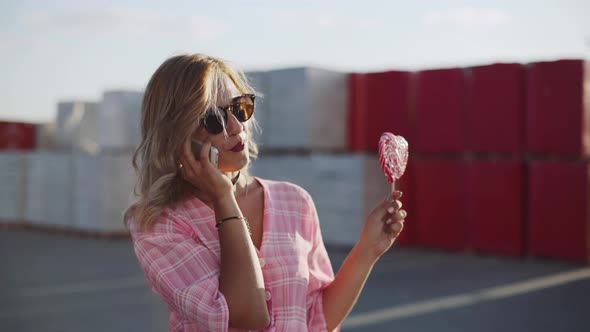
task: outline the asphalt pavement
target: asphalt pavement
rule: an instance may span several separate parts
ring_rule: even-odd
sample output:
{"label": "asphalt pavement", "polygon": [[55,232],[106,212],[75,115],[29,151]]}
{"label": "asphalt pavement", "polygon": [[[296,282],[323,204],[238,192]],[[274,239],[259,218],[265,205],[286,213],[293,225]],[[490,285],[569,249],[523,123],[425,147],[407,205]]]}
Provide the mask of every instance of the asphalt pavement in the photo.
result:
{"label": "asphalt pavement", "polygon": [[[518,331],[552,332],[559,331],[590,331],[590,266],[544,259],[525,259],[418,249],[394,248],[377,263],[357,304],[343,326],[342,331],[501,331],[505,332]],[[0,236],[0,331],[167,331],[167,308],[150,290],[137,263],[129,240],[93,240],[27,231],[1,231]],[[328,248],[336,272],[346,255],[346,250],[341,248]]]}

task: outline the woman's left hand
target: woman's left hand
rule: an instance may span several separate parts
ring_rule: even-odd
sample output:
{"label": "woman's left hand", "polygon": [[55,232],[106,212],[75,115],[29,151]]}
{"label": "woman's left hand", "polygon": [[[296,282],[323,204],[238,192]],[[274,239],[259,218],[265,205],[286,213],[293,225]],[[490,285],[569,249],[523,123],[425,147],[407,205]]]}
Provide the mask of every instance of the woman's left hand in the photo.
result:
{"label": "woman's left hand", "polygon": [[401,208],[403,203],[399,200],[403,194],[399,191],[394,191],[391,196],[391,199],[386,199],[375,207],[367,217],[365,224],[362,231],[358,245],[360,249],[369,254],[371,259],[376,260],[388,250],[402,231],[405,219],[407,215],[406,211]]}

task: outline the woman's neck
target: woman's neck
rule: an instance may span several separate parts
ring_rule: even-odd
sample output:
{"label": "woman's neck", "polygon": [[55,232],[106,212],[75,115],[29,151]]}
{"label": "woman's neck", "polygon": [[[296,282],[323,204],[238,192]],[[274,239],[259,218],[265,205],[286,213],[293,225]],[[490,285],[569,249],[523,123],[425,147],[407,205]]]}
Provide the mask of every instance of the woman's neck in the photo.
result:
{"label": "woman's neck", "polygon": [[234,193],[236,197],[240,196],[244,196],[247,194],[248,190],[249,183],[253,180],[251,177],[242,172],[237,180],[236,184],[234,186]]}
{"label": "woman's neck", "polygon": [[[231,180],[229,181],[236,180],[233,186],[233,192],[235,197],[243,197],[247,195],[248,191],[248,187],[253,180],[249,175],[248,177],[245,173],[235,172],[228,172],[223,174]],[[206,194],[198,189],[193,187],[192,187],[191,194],[193,195],[203,202],[209,205],[213,203],[211,198]]]}

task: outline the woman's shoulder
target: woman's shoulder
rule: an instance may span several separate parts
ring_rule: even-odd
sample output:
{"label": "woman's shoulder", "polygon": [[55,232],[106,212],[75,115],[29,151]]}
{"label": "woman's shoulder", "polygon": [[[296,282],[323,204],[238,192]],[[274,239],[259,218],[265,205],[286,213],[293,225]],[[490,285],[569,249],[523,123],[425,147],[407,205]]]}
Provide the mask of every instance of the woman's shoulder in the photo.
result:
{"label": "woman's shoulder", "polygon": [[293,193],[305,196],[309,196],[309,193],[304,188],[297,184],[291,182],[285,181],[281,181],[265,179],[256,177],[269,191],[276,192],[282,192]]}
{"label": "woman's shoulder", "polygon": [[188,211],[180,205],[177,204],[166,207],[164,207],[156,218],[152,225],[146,226],[142,225],[137,218],[137,216],[132,216],[127,219],[127,225],[132,236],[147,235],[152,235],[174,233],[181,231],[185,231],[190,232],[190,227],[187,227],[187,220],[189,220]]}
{"label": "woman's shoulder", "polygon": [[299,185],[286,181],[279,181],[273,180],[263,179],[256,177],[262,184],[268,192],[269,197],[273,200],[287,200],[294,201],[292,200],[308,203],[312,201],[311,196],[308,191]]}

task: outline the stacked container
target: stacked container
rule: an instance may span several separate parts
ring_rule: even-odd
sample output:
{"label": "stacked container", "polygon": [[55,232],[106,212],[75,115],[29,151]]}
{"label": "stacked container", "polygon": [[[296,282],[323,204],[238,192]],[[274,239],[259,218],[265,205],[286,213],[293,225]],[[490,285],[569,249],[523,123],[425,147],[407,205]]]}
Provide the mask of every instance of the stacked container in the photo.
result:
{"label": "stacked container", "polygon": [[36,138],[36,129],[33,124],[17,122],[0,121],[0,151],[15,150],[25,151],[34,149]]}
{"label": "stacked container", "polygon": [[590,259],[590,173],[589,161],[590,153],[590,92],[588,88],[590,81],[590,70],[586,62],[579,60],[566,60],[562,61],[534,63],[527,68],[526,111],[526,147],[529,158],[528,166],[528,250],[535,255],[588,262]]}
{"label": "stacked container", "polygon": [[0,184],[0,221],[7,223],[21,223],[25,220],[26,200],[26,157],[29,151],[35,148],[36,134],[36,129],[35,125],[26,123],[10,121],[0,121]]}
{"label": "stacked container", "polygon": [[450,250],[470,250],[514,256],[530,255],[587,261],[590,250],[590,200],[589,195],[590,115],[588,97],[588,65],[579,59],[525,65],[506,63],[464,68],[429,70],[412,73],[390,71],[381,73],[354,73],[349,76],[348,148],[352,151],[375,151],[378,136],[386,130],[407,138],[410,148],[410,158],[406,173],[398,185],[404,192],[405,207],[409,212],[405,229],[398,243]]}
{"label": "stacked container", "polygon": [[350,247],[357,242],[365,217],[372,207],[387,195],[387,183],[381,173],[377,158],[374,154],[354,153],[347,152],[347,115],[347,74],[315,68],[294,68],[264,72],[246,73],[250,80],[264,97],[257,101],[256,119],[261,126],[262,132],[257,138],[261,151],[260,158],[252,163],[251,171],[254,175],[273,180],[291,182],[304,188],[312,195],[317,209],[324,240],[329,245]]}
{"label": "stacked container", "polygon": [[100,102],[70,101],[60,102],[57,107],[55,123],[36,125],[0,122],[0,150],[12,150],[0,154],[0,177],[3,184],[0,190],[0,221],[26,223],[47,228],[75,230],[96,234],[126,232],[122,219],[125,208],[131,203],[135,177],[131,164],[132,153],[140,139],[140,109],[142,93],[133,91],[107,91]]}
{"label": "stacked container", "polygon": [[16,151],[0,151],[0,183],[3,183],[0,187],[0,221],[7,223],[22,223],[25,219],[26,199],[26,159],[27,153]]}
{"label": "stacked container", "polygon": [[413,213],[416,226],[416,245],[453,250],[463,250],[467,243],[467,221],[463,209],[465,198],[464,162],[461,157],[466,150],[465,129],[465,106],[466,83],[463,69],[453,68],[451,69],[429,70],[416,73],[416,82],[414,86],[413,99],[412,128],[414,132],[410,147],[414,154],[416,209]]}
{"label": "stacked container", "polygon": [[466,82],[465,111],[465,138],[467,155],[465,159],[463,179],[465,187],[465,197],[464,202],[466,230],[466,247],[479,251],[515,256],[522,256],[525,252],[525,162],[523,153],[524,141],[524,104],[525,70],[523,65],[506,63],[468,68],[465,72]]}
{"label": "stacked container", "polygon": [[[430,70],[416,72],[396,71],[348,74],[316,68],[296,68],[246,73],[258,93],[255,117],[261,129],[254,136],[260,148],[260,157],[250,165],[253,175],[279,181],[290,181],[306,189],[315,200],[325,242],[329,245],[351,246],[356,243],[366,216],[388,193],[390,188],[380,168],[377,153],[379,136],[386,131],[405,137],[409,141],[410,156],[405,175],[395,185],[404,192],[403,201],[409,216],[397,245],[418,246],[458,251],[467,250],[514,256],[532,255],[588,262],[590,256],[590,68],[583,60],[564,60],[526,65],[507,63],[473,67]],[[106,91],[99,103],[76,101],[59,103],[55,124],[34,125],[0,121],[0,220],[23,222],[95,232],[116,232],[124,230],[122,214],[131,201],[135,176],[131,167],[132,152],[140,141],[140,109],[142,93],[133,91]]]}
{"label": "stacked container", "polygon": [[[416,78],[414,73],[402,71],[389,71],[373,73],[353,73],[348,76],[348,112],[347,119],[348,137],[347,144],[350,151],[359,154],[365,154],[367,159],[374,161],[365,168],[365,176],[363,180],[364,191],[363,195],[367,205],[373,207],[389,193],[390,187],[382,171],[378,161],[378,142],[382,132],[391,132],[395,134],[404,136],[409,143],[410,152],[412,152],[414,139],[414,133],[412,125],[412,93]],[[396,183],[396,187],[404,192],[403,200],[405,208],[409,214],[404,230],[397,241],[397,245],[414,245],[416,240],[416,225],[412,220],[416,217],[412,215],[415,192],[413,173],[414,162],[411,154],[404,176]],[[363,216],[362,221],[370,210],[367,206]],[[368,192],[374,193],[369,196]]]}

